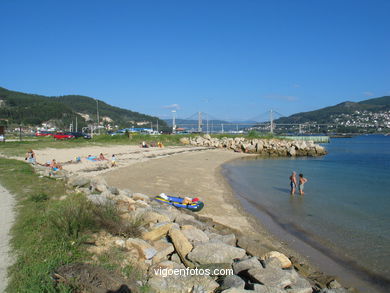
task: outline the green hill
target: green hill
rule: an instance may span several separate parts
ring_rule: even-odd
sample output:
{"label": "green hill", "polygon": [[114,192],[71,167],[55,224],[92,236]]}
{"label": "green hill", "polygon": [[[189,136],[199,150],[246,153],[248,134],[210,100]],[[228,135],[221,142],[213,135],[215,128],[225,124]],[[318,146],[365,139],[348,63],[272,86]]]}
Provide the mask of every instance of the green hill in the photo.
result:
{"label": "green hill", "polygon": [[305,123],[309,122],[322,123],[333,123],[336,116],[337,117],[341,117],[347,115],[356,115],[356,112],[361,112],[366,111],[372,113],[377,113],[386,111],[390,110],[390,96],[383,96],[385,97],[375,98],[359,102],[352,102],[348,101],[332,106],[313,111],[299,113],[292,115],[288,117],[283,117],[274,121],[277,123],[287,123],[285,124],[294,123]]}
{"label": "green hill", "polygon": [[[102,101],[90,97],[75,95],[71,95],[56,97],[50,97],[13,91],[0,87],[0,123],[9,125],[18,124],[37,126],[45,122],[49,121],[61,128],[68,127],[77,116],[79,127],[82,127],[97,121],[97,100],[98,102],[100,121],[105,117],[112,120],[111,124],[121,127],[127,127],[135,125],[138,122],[153,122],[155,125],[158,119],[160,127],[166,127],[166,122],[155,117],[124,109],[110,105]],[[90,121],[85,119],[89,117]]]}

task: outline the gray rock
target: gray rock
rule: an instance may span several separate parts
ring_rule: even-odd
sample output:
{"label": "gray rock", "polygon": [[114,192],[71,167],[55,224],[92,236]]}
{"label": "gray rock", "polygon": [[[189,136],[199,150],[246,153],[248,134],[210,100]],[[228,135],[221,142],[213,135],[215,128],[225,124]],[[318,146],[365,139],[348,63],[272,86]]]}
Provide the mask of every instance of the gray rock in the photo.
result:
{"label": "gray rock", "polygon": [[120,192],[119,192],[118,188],[111,186],[109,187],[108,188],[108,189],[111,193],[115,195],[119,195]]}
{"label": "gray rock", "polygon": [[68,185],[72,187],[82,187],[88,185],[90,183],[90,179],[83,176],[72,176],[74,177],[70,177],[68,181]]}
{"label": "gray rock", "polygon": [[286,291],[278,288],[266,286],[258,284],[254,284],[254,291],[251,292],[258,293],[286,293]]}
{"label": "gray rock", "polygon": [[181,260],[178,254],[177,253],[173,253],[171,257],[171,261],[172,261],[179,264],[181,263]]}
{"label": "gray rock", "polygon": [[336,288],[332,289],[323,289],[318,293],[350,293],[350,291],[344,288]]}
{"label": "gray rock", "polygon": [[97,205],[103,205],[114,204],[114,201],[104,196],[102,196],[98,194],[89,194],[88,196],[87,194],[87,199],[93,203]]}
{"label": "gray rock", "polygon": [[245,256],[245,250],[225,244],[221,242],[209,242],[203,243],[198,245],[189,253],[187,257],[192,261],[199,264],[228,263],[232,263],[234,259],[238,259]]}
{"label": "gray rock", "polygon": [[133,199],[137,201],[137,200],[141,200],[146,202],[149,201],[150,201],[150,197],[144,194],[140,193],[134,193],[132,196]]}
{"label": "gray rock", "polygon": [[245,236],[240,236],[239,238],[238,236],[237,246],[242,248],[246,250],[247,253],[253,256],[261,257],[263,255],[272,250],[272,249],[268,247],[263,245],[259,240],[255,240],[247,237]]}
{"label": "gray rock", "polygon": [[149,279],[148,284],[153,292],[160,293],[181,293],[185,292],[202,293],[214,292],[214,291],[219,285],[211,277],[207,276],[177,276],[173,275],[168,277],[164,277],[156,275]]}
{"label": "gray rock", "polygon": [[201,242],[205,242],[209,241],[209,239],[207,235],[201,230],[196,228],[191,228],[187,229],[182,229],[182,232],[187,239],[192,243]]}
{"label": "gray rock", "polygon": [[222,242],[229,245],[236,246],[237,241],[235,236],[234,234],[222,235],[217,234],[213,233],[209,236],[210,238],[210,242],[216,242],[214,241],[221,242]]}
{"label": "gray rock", "polygon": [[205,228],[205,224],[195,219],[195,217],[191,215],[188,215],[184,213],[181,213],[177,215],[175,219],[175,223],[179,224],[181,226],[187,225],[191,225],[202,230]]}
{"label": "gray rock", "polygon": [[290,275],[284,271],[280,269],[274,268],[270,268],[266,269],[262,268],[254,268],[249,270],[248,269],[248,274],[251,278],[252,279],[259,283],[263,284],[266,286],[282,289],[292,284],[292,282],[290,278]]}
{"label": "gray rock", "polygon": [[257,258],[255,257],[251,257],[251,258],[243,260],[238,261],[233,263],[233,269],[235,274],[237,274],[243,271],[253,269],[257,269],[255,268],[261,269],[263,268],[261,264]]}
{"label": "gray rock", "polygon": [[238,276],[236,275],[229,275],[224,278],[222,285],[220,289],[225,290],[223,289],[233,288],[244,289],[245,285],[245,281]]}

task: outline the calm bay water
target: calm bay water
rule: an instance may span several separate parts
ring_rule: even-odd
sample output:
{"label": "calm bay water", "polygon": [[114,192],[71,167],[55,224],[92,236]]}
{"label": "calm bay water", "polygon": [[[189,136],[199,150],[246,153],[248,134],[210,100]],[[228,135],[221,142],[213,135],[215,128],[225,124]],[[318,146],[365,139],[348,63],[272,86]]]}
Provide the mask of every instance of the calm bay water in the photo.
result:
{"label": "calm bay water", "polygon": [[[254,208],[267,214],[281,227],[298,234],[304,239],[310,239],[309,243],[319,243],[333,253],[348,262],[372,273],[381,279],[390,279],[390,136],[376,136],[361,136],[348,139],[333,139],[330,144],[324,145],[330,154],[319,158],[247,159],[235,161],[224,166],[228,178],[236,192],[252,203]],[[289,195],[289,177],[292,171],[303,174],[309,180],[305,187],[305,197],[297,195],[293,197]]]}

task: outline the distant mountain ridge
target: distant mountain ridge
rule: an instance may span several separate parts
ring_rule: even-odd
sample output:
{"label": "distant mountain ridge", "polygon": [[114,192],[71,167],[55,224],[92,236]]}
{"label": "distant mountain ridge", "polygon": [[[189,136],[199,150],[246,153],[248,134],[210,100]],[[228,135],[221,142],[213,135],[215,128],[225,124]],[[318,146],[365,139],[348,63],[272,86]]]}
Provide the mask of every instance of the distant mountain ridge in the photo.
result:
{"label": "distant mountain ridge", "polygon": [[100,121],[110,122],[121,127],[129,127],[132,123],[149,122],[156,124],[158,119],[160,127],[166,127],[166,122],[158,118],[118,107],[112,106],[100,100],[89,97],[78,95],[68,95],[56,97],[51,97],[40,95],[24,93],[10,90],[0,87],[0,123],[4,124],[4,120],[8,124],[17,124],[32,125],[36,126],[48,121],[55,123],[60,127],[67,127],[74,121],[76,116],[80,127],[84,126],[88,124],[86,117],[90,117],[91,120],[97,121],[97,105],[99,110]]}
{"label": "distant mountain ridge", "polygon": [[385,112],[390,110],[390,96],[385,96],[366,100],[359,102],[354,102],[348,101],[332,106],[312,111],[299,113],[286,117],[282,117],[274,121],[277,123],[284,123],[289,124],[313,122],[316,123],[334,123],[336,118],[348,115],[357,114],[356,112],[363,112],[378,113]]}

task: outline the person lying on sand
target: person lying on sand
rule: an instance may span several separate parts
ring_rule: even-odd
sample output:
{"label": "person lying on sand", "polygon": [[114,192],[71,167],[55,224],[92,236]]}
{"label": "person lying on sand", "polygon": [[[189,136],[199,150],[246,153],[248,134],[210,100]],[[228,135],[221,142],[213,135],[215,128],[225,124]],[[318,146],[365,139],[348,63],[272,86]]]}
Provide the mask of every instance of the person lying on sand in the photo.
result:
{"label": "person lying on sand", "polygon": [[53,171],[63,170],[62,169],[62,165],[59,163],[55,161],[57,160],[53,159],[50,164],[49,167],[51,167]]}
{"label": "person lying on sand", "polygon": [[107,158],[104,158],[106,157],[102,154],[104,153],[100,153],[99,157],[98,158],[99,161],[108,160]]}
{"label": "person lying on sand", "polygon": [[148,144],[147,145],[145,141],[143,141],[141,145],[142,148],[148,148],[149,147]]}
{"label": "person lying on sand", "polygon": [[92,161],[96,161],[97,159],[97,157],[96,156],[88,155],[87,159]]}
{"label": "person lying on sand", "polygon": [[159,148],[163,148],[165,146],[160,142],[158,142],[157,145]]}

